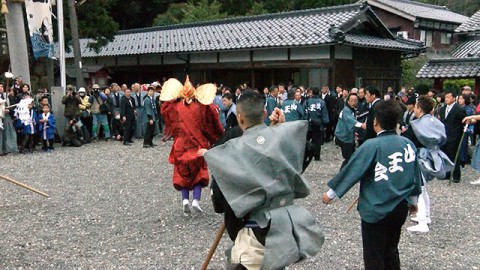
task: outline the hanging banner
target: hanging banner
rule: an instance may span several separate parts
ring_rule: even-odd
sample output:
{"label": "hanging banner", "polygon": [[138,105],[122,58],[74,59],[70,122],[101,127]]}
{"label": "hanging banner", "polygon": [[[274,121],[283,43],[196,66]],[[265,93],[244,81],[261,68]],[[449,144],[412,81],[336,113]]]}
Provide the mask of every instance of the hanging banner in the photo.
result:
{"label": "hanging banner", "polygon": [[51,0],[25,0],[26,11],[27,19],[32,45],[34,56],[35,58],[44,57],[53,58],[54,56],[53,34],[52,21]]}

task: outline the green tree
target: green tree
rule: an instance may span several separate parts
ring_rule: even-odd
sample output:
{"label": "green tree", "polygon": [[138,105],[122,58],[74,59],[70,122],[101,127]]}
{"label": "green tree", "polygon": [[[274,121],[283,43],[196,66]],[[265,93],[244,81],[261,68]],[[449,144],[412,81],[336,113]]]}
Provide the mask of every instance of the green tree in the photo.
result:
{"label": "green tree", "polygon": [[206,21],[227,18],[228,14],[220,11],[222,5],[216,0],[210,3],[209,0],[199,0],[197,1],[189,0],[185,9],[185,13],[182,22],[186,23],[200,21]]}
{"label": "green tree", "polygon": [[186,3],[174,3],[176,4],[171,4],[165,12],[157,15],[153,22],[154,27],[155,26],[162,26],[169,25],[178,24],[182,22],[185,14],[185,10],[187,5]]}
{"label": "green tree", "polygon": [[220,0],[221,6],[221,12],[224,12],[230,15],[237,16],[242,16],[251,12],[253,5],[255,5],[257,1],[249,0],[237,1],[239,0]]}
{"label": "green tree", "polygon": [[245,14],[248,16],[253,15],[257,15],[264,14],[268,13],[268,12],[265,7],[262,1],[259,2],[255,1],[252,6],[250,10]]}
{"label": "green tree", "polygon": [[430,88],[432,85],[432,80],[416,79],[416,75],[421,68],[427,63],[429,59],[426,55],[420,55],[419,57],[408,59],[402,60],[401,64],[402,70],[402,85],[409,87],[414,86],[412,87],[418,88],[419,85],[428,85]]}
{"label": "green tree", "polygon": [[124,0],[113,0],[111,6],[109,13],[114,20],[119,23],[119,30],[149,27],[153,24],[154,20],[159,13],[164,12],[171,6],[186,1],[164,0],[144,0],[140,1]]}
{"label": "green tree", "polygon": [[113,40],[114,36],[119,29],[119,25],[109,14],[109,10],[111,10],[114,1],[110,0],[89,0],[77,8],[78,16],[79,33],[81,38],[89,38],[93,40],[88,45],[88,46],[98,52],[100,48]]}
{"label": "green tree", "polygon": [[189,0],[186,4],[182,3],[174,4],[170,5],[170,6],[165,13],[160,14],[155,18],[154,23],[155,26],[183,23],[188,23],[200,21],[206,21],[227,18],[228,14],[221,11],[221,4],[216,0],[210,2],[207,0]]}

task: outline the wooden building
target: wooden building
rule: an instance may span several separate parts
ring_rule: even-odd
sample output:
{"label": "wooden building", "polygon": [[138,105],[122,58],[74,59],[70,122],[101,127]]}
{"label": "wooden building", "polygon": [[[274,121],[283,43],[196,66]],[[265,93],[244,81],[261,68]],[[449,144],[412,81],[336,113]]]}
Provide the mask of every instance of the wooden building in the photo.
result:
{"label": "wooden building", "polygon": [[[150,82],[166,77],[176,77],[182,80],[187,71],[194,83],[209,82],[216,82],[231,86],[245,82],[254,87],[261,88],[293,79],[295,83],[307,86],[319,87],[323,85],[352,87],[362,85],[374,85],[382,89],[392,86],[398,89],[401,78],[401,69],[400,62],[402,58],[415,57],[425,49],[422,43],[396,36],[389,31],[365,2],[350,5],[229,19],[189,24],[120,31],[111,42],[97,53],[89,49],[87,45],[88,40],[81,40],[82,60],[84,65],[102,65],[112,71],[111,80],[119,83]],[[68,61],[73,61],[73,54],[67,54]]]}
{"label": "wooden building", "polygon": [[427,4],[409,0],[366,0],[385,25],[394,33],[411,39],[420,40],[425,44],[427,48],[431,48],[435,50],[440,50],[447,49],[458,43],[458,37],[454,34],[455,29],[465,22],[469,18],[460,14],[453,12],[442,6]]}
{"label": "wooden building", "polygon": [[[113,72],[111,71],[103,65],[85,65],[82,67],[82,71],[84,82],[87,85],[99,84],[100,85],[107,85],[111,79],[110,74]],[[66,69],[67,80],[67,84],[71,84],[74,85],[76,81],[76,75],[74,66],[67,66]]]}
{"label": "wooden building", "polygon": [[455,30],[463,41],[452,53],[449,58],[437,59],[433,59],[423,66],[416,76],[420,78],[434,79],[434,89],[443,90],[443,83],[445,79],[475,79],[475,93],[479,94],[480,88],[480,11],[477,11],[471,18]]}

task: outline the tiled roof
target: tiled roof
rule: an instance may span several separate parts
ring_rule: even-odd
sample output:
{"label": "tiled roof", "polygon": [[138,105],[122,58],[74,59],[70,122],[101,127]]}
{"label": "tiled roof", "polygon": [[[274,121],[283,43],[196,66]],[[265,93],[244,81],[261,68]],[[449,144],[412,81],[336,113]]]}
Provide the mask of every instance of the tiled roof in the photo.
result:
{"label": "tiled roof", "polygon": [[471,32],[479,32],[480,34],[480,10],[479,10],[471,17],[465,22],[458,27],[455,31],[456,32],[470,33]]}
{"label": "tiled roof", "polygon": [[382,8],[382,6],[387,6],[394,10],[396,13],[409,15],[414,17],[419,18],[438,21],[448,22],[460,24],[465,22],[469,18],[462,15],[451,11],[447,8],[443,6],[434,5],[422,3],[414,1],[406,0],[366,0],[370,5]]}
{"label": "tiled roof", "polygon": [[473,36],[468,40],[459,45],[452,54],[452,57],[457,58],[459,58],[480,57],[480,36],[478,37]]}
{"label": "tiled roof", "polygon": [[425,65],[419,71],[416,76],[418,78],[431,78],[429,79],[438,78],[467,78],[480,77],[480,58],[472,58],[470,59],[435,59],[431,60]]}
{"label": "tiled roof", "polygon": [[371,47],[387,49],[400,50],[405,50],[417,51],[419,48],[419,43],[415,41],[411,40],[399,39],[401,38],[395,39],[388,39],[379,37],[360,34],[351,34],[347,33],[345,36],[345,42],[348,44],[361,47]]}
{"label": "tiled roof", "polygon": [[[262,48],[270,48],[321,45],[335,44],[340,43],[330,31],[333,25],[341,30],[355,24],[361,14],[372,11],[366,5],[360,4],[347,5],[325,8],[255,16],[221,20],[199,23],[140,29],[121,31],[116,35],[114,40],[100,50],[98,54],[87,47],[88,40],[82,38],[81,42],[82,57],[91,57],[148,54],[158,53],[163,54],[169,53],[236,50]],[[391,35],[386,38],[362,35],[352,35],[346,31],[344,43],[359,46],[393,49],[409,52],[423,50],[423,45]],[[68,59],[74,56],[72,52],[66,55]]]}

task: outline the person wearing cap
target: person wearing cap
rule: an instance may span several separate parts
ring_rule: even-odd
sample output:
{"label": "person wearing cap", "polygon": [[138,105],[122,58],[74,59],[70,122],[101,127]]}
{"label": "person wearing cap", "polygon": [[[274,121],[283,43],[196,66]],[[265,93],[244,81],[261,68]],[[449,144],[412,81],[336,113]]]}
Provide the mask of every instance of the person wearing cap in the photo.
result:
{"label": "person wearing cap", "polygon": [[82,99],[82,103],[79,106],[80,110],[80,114],[82,118],[84,117],[88,117],[90,113],[91,102],[90,104],[89,99],[89,98],[86,94],[86,89],[83,87],[81,87],[78,92],[79,97]]}
{"label": "person wearing cap", "polygon": [[105,140],[108,141],[110,137],[110,129],[108,124],[107,115],[106,113],[100,110],[101,105],[107,101],[107,97],[104,93],[100,92],[100,88],[98,84],[94,84],[92,87],[92,93],[88,100],[91,104],[91,111],[93,119],[92,132],[92,138],[95,142],[97,140],[98,132],[98,123],[100,123],[104,130]]}

